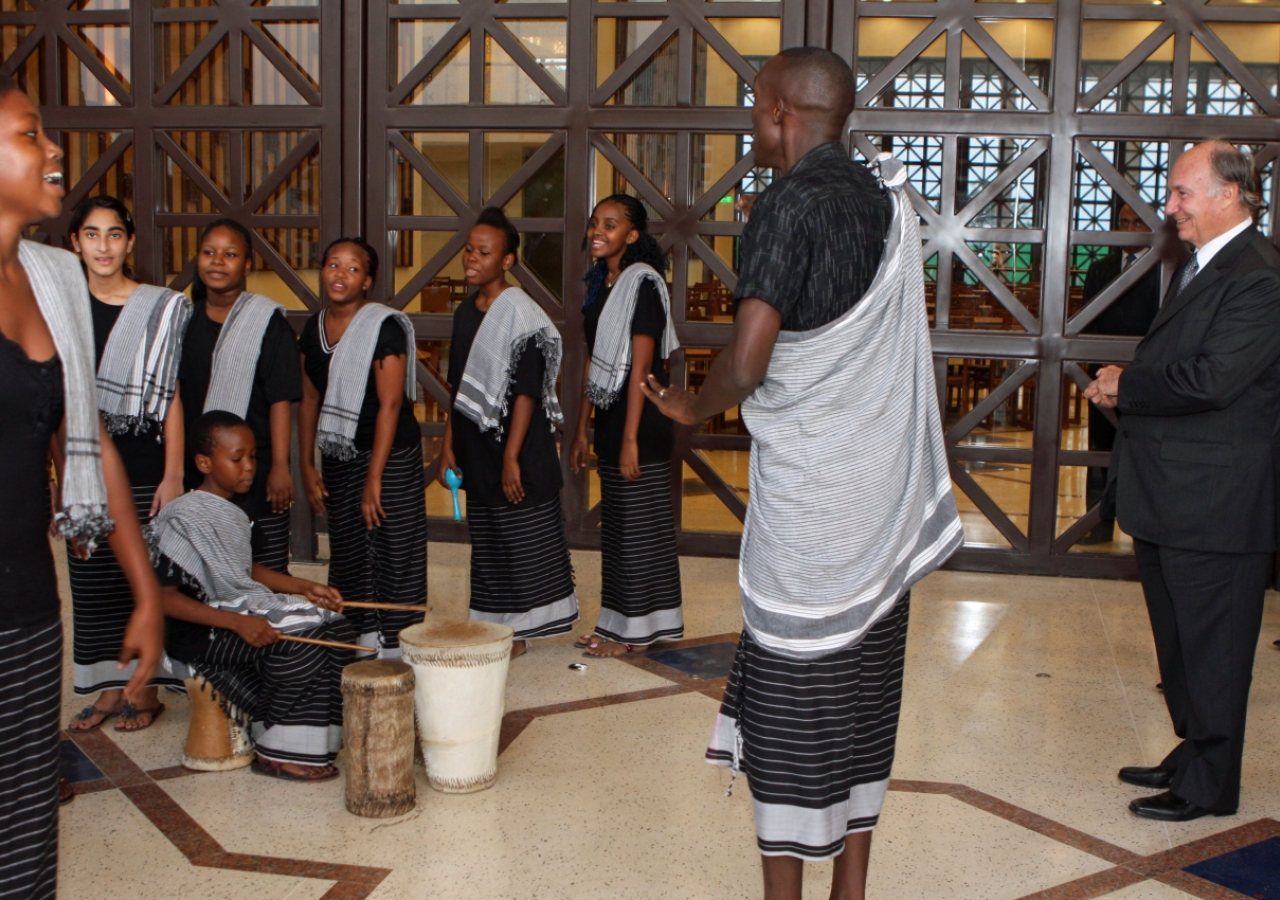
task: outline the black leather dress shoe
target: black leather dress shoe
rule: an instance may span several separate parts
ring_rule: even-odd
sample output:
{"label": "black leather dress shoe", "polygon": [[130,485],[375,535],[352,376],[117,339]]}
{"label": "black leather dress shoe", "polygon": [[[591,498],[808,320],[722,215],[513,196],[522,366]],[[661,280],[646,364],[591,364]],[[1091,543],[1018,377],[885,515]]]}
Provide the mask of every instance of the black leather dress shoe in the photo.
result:
{"label": "black leather dress shoe", "polygon": [[1187,822],[1208,815],[1224,816],[1234,814],[1234,812],[1212,812],[1176,795],[1170,790],[1157,795],[1133,800],[1128,807],[1134,814],[1140,817],[1169,822]]}
{"label": "black leather dress shoe", "polygon": [[1121,781],[1137,786],[1157,789],[1170,787],[1174,773],[1155,767],[1128,766],[1119,770],[1118,776]]}

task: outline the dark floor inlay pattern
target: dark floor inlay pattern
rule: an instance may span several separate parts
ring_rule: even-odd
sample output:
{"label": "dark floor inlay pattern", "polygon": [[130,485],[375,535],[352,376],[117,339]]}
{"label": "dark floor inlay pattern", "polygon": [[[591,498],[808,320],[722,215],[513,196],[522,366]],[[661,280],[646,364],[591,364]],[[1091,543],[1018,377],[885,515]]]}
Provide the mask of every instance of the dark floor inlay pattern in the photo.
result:
{"label": "dark floor inlay pattern", "polygon": [[60,742],[60,767],[62,777],[72,784],[94,781],[105,778],[104,774],[72,740],[63,738]]}
{"label": "dark floor inlay pattern", "polygon": [[654,651],[646,654],[647,658],[677,670],[690,677],[706,680],[727,677],[731,667],[736,650],[736,644],[732,642],[725,642],[692,647]]}
{"label": "dark floor inlay pattern", "polygon": [[1280,900],[1280,837],[1273,837],[1186,867],[1186,872],[1258,900]]}

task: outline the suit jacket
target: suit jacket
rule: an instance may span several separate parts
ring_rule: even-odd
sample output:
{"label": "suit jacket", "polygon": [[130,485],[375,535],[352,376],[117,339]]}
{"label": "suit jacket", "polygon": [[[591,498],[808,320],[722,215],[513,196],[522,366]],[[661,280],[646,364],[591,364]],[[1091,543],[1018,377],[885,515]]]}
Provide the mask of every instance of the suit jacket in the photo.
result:
{"label": "suit jacket", "polygon": [[[1160,266],[1156,265],[1140,280],[1104,310],[1082,330],[1086,333],[1109,335],[1140,336],[1146,333],[1160,306]],[[1114,249],[1089,267],[1083,287],[1082,299],[1086,307],[1108,285],[1122,274],[1123,251]]]}
{"label": "suit jacket", "polygon": [[1166,546],[1209,552],[1236,553],[1270,552],[1276,550],[1280,446],[1280,252],[1252,226],[1228,243],[1181,293],[1176,293],[1182,270],[1175,275],[1167,299],[1120,379],[1118,409],[1121,419],[1110,470],[1114,482],[1116,517],[1130,536]]}

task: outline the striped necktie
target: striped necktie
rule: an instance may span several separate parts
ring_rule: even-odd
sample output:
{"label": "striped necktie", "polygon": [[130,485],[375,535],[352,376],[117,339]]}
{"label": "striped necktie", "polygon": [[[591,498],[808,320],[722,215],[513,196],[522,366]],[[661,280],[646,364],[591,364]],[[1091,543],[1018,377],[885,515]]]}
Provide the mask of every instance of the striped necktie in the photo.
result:
{"label": "striped necktie", "polygon": [[1182,293],[1199,272],[1198,258],[1194,253],[1183,271],[1178,290],[1178,294]]}

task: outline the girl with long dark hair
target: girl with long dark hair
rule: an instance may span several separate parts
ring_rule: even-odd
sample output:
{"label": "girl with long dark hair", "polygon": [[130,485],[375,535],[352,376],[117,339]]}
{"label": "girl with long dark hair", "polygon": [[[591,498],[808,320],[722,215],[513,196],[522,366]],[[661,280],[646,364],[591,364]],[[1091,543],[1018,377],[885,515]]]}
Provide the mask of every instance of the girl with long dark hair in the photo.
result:
{"label": "girl with long dark hair", "polygon": [[[126,260],[134,241],[134,222],[128,209],[115,197],[100,194],[83,201],[72,214],[67,232],[87,276],[93,325],[99,411],[125,466],[139,519],[145,522],[183,491],[183,409],[174,394],[181,343],[191,309],[186,295],[161,287],[138,284],[127,275]],[[111,548],[101,545],[88,559],[80,559],[69,545],[67,555],[74,614],[74,689],[81,696],[102,692],[98,699],[72,718],[68,731],[90,732],[117,715],[116,731],[133,731],[148,727],[164,709],[158,698],[158,685],[182,688],[182,679],[161,671],[137,704],[123,700],[122,691],[133,674],[132,667],[121,670],[117,663],[134,602],[132,588]]]}
{"label": "girl with long dark hair", "polygon": [[[293,500],[293,484],[289,466],[292,403],[303,397],[296,337],[284,317],[284,308],[268,298],[245,289],[252,258],[252,237],[247,228],[232,219],[222,218],[204,228],[197,256],[191,321],[184,340],[179,376],[189,444],[193,436],[191,429],[201,413],[221,409],[244,418],[255,436],[258,463],[253,487],[243,502],[253,524],[253,560],[283,574],[288,572],[290,510]],[[204,481],[189,452],[186,461],[186,487],[192,490]]]}
{"label": "girl with long dark hair", "polygon": [[150,681],[163,655],[163,618],[159,587],[137,519],[127,476],[98,412],[90,300],[79,260],[71,253],[21,239],[27,226],[60,214],[63,195],[62,150],[46,136],[38,109],[9,76],[0,74],[0,456],[6,467],[0,483],[0,653],[0,895],[28,900],[52,900],[56,895],[62,642],[58,589],[49,538],[51,498],[48,464],[52,456],[57,474],[55,529],[87,555],[106,538],[133,590],[135,606],[119,652],[121,665],[137,658],[137,667],[123,694],[132,701]]}
{"label": "girl with long dark hair", "polygon": [[[421,433],[413,413],[415,342],[414,328],[406,315],[367,297],[378,272],[378,254],[363,238],[340,238],[325,248],[319,281],[327,307],[308,320],[299,339],[304,377],[299,419],[302,479],[313,511],[328,512],[330,543],[329,583],[349,599],[418,605],[426,602],[426,522]],[[345,611],[364,645],[378,648],[380,658],[399,658],[399,631],[422,619],[422,613],[352,609]],[[317,436],[323,473],[313,463]]]}
{"label": "girl with long dark hair", "polygon": [[601,489],[602,521],[602,609],[593,633],[579,638],[578,645],[594,656],[615,656],[661,641],[683,638],[682,596],[671,499],[671,456],[674,442],[673,425],[643,395],[642,385],[650,374],[662,385],[670,384],[665,362],[677,347],[664,277],[665,255],[647,229],[647,213],[641,201],[627,194],[614,194],[597,203],[589,222],[585,243],[595,263],[588,273],[584,320],[588,352],[585,366],[586,402],[582,404],[569,462],[576,473],[587,464],[587,417],[595,407],[595,445]]}

